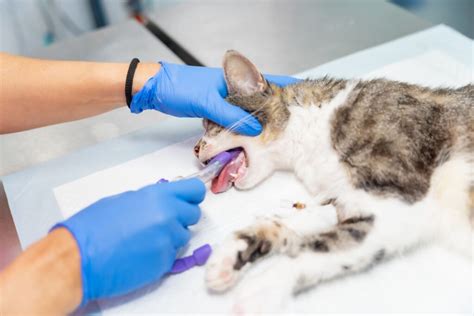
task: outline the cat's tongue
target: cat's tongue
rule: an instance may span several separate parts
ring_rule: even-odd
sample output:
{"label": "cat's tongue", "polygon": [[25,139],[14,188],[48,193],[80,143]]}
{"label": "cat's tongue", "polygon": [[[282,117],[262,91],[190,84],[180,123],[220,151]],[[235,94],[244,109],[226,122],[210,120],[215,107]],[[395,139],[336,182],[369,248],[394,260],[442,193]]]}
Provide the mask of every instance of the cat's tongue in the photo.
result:
{"label": "cat's tongue", "polygon": [[217,177],[213,179],[211,186],[211,191],[216,194],[224,192],[231,188],[235,180],[239,178],[246,170],[245,155],[242,150],[238,156],[237,156],[230,162],[225,166]]}

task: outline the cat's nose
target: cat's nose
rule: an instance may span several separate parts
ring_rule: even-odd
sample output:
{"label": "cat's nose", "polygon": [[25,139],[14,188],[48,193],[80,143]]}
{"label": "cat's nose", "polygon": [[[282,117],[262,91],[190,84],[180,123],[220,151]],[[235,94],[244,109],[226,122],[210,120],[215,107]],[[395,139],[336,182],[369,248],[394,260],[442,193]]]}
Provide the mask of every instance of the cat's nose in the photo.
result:
{"label": "cat's nose", "polygon": [[194,152],[195,156],[199,159],[200,158],[199,155],[201,150],[206,146],[206,142],[205,141],[201,139],[197,143],[194,147]]}
{"label": "cat's nose", "polygon": [[194,153],[197,158],[199,158],[200,146],[201,148],[200,143],[197,143],[194,147]]}

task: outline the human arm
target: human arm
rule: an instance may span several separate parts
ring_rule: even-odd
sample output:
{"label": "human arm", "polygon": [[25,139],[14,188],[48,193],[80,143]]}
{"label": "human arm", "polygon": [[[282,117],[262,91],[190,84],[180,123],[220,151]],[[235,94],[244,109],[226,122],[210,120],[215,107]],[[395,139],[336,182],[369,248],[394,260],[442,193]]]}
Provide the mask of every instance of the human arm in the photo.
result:
{"label": "human arm", "polygon": [[55,230],[39,241],[27,248],[13,263],[0,273],[0,314],[4,315],[61,314],[66,314],[72,311],[81,301],[82,294],[80,266],[80,254],[73,236],[65,228]]}
{"label": "human arm", "polygon": [[[54,61],[20,57],[0,52],[0,134],[14,132],[83,118],[100,114],[125,105],[124,88],[129,63],[107,63],[72,61]],[[139,63],[135,72],[132,88],[133,101],[131,108],[132,112],[139,113],[146,109],[153,109],[168,114],[181,117],[199,117],[206,118],[226,127],[244,121],[234,131],[247,135],[258,135],[261,130],[260,123],[243,110],[226,102],[227,90],[222,69],[181,65],[164,62],[160,63]],[[285,76],[265,75],[269,81],[281,85],[293,84],[297,79]]]}
{"label": "human arm", "polygon": [[[125,105],[124,85],[128,67],[128,63],[108,63],[73,61],[59,61],[36,59],[17,56],[0,52],[0,134],[20,131],[57,123],[66,122],[100,114]],[[139,63],[134,78],[133,93],[138,92],[149,78],[156,74],[160,68],[160,63]]]}
{"label": "human arm", "polygon": [[65,221],[60,223],[43,239],[29,248],[4,271],[0,273],[0,311],[18,311],[21,315],[23,311],[48,314],[63,314],[76,308],[81,302],[85,304],[92,300],[111,297],[127,293],[159,279],[170,270],[175,259],[177,251],[189,241],[190,235],[187,227],[196,223],[200,216],[199,203],[203,200],[205,193],[205,185],[198,178],[168,183],[153,184],[135,191],[129,191],[97,201]]}

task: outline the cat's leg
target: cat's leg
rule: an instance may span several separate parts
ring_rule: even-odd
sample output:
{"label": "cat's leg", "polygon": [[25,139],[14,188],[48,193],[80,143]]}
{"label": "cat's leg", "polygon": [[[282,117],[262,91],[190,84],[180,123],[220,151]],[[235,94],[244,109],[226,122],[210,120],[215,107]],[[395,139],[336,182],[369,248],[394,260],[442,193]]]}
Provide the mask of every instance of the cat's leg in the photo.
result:
{"label": "cat's leg", "polygon": [[250,265],[258,259],[277,253],[282,253],[293,256],[299,253],[304,242],[304,235],[320,231],[337,221],[335,219],[331,221],[329,214],[334,214],[334,207],[331,205],[308,209],[295,212],[293,216],[283,218],[275,216],[258,219],[253,225],[238,231],[224,241],[213,253],[206,266],[206,283],[208,288],[214,291],[223,291],[234,285],[239,278]]}
{"label": "cat's leg", "polygon": [[[270,311],[281,308],[282,304],[295,293],[324,281],[348,274],[368,269],[385,258],[401,252],[418,244],[433,239],[436,229],[432,212],[425,210],[421,207],[399,206],[365,216],[350,217],[324,232],[305,236],[304,240],[300,247],[302,252],[297,256],[282,258],[274,265],[256,277],[247,279],[241,286],[234,309],[240,313]],[[278,302],[278,307],[269,302]]]}

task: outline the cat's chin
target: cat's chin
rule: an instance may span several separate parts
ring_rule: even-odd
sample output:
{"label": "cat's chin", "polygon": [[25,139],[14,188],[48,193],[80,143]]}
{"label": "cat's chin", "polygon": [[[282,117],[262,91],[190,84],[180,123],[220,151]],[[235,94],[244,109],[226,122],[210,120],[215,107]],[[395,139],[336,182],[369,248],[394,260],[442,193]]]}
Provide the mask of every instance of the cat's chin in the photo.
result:
{"label": "cat's chin", "polygon": [[251,189],[258,185],[261,181],[256,181],[251,178],[253,177],[249,177],[248,171],[246,174],[237,179],[234,183],[234,187],[238,190],[242,190],[242,191]]}
{"label": "cat's chin", "polygon": [[234,182],[234,186],[237,190],[242,191],[250,190],[251,189],[258,185],[258,183],[252,184],[242,183]]}
{"label": "cat's chin", "polygon": [[253,170],[247,170],[246,174],[237,179],[234,183],[234,187],[238,190],[244,191],[245,190],[249,190],[254,188],[264,181],[269,176],[263,176],[265,177],[255,175],[252,171]]}

